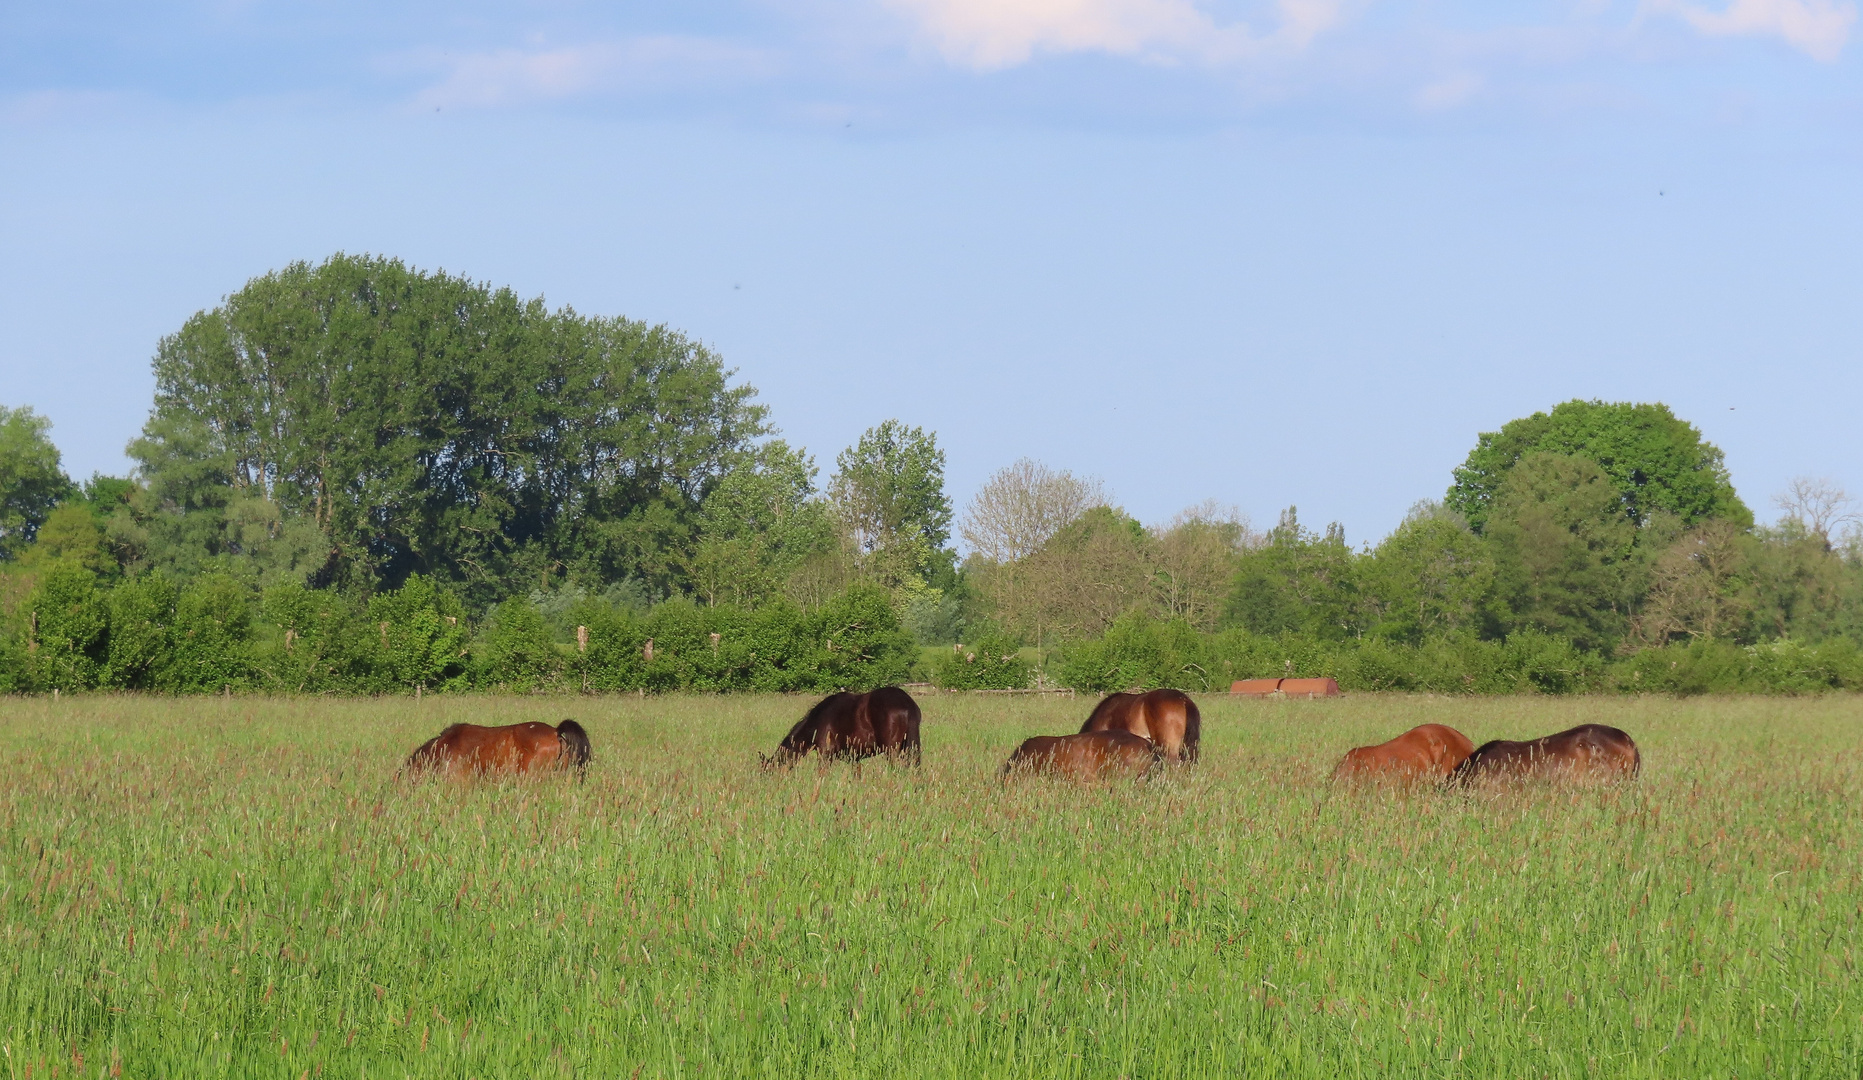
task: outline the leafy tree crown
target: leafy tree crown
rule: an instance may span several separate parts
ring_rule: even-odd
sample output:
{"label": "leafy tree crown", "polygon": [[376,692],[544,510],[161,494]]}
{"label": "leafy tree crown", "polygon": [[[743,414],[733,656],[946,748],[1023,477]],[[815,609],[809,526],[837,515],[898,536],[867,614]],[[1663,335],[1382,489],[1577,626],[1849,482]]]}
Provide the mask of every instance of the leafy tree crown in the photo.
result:
{"label": "leafy tree crown", "polygon": [[1708,519],[1725,519],[1745,527],[1753,522],[1752,514],[1735,493],[1720,449],[1703,439],[1699,431],[1662,404],[1571,400],[1544,412],[1509,422],[1497,432],[1483,433],[1463,465],[1457,468],[1445,502],[1478,532],[1485,530],[1509,471],[1527,454],[1543,452],[1587,458],[1603,469],[1619,496],[1622,512],[1636,524],[1646,524],[1657,511],[1668,511],[1690,525]]}

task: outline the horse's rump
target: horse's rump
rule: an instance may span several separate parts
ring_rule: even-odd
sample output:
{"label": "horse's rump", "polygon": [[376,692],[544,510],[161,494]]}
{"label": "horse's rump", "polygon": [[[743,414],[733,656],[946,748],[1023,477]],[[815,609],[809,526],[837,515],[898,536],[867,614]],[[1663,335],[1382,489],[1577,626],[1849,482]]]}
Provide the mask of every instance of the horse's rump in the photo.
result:
{"label": "horse's rump", "polygon": [[910,695],[898,687],[885,687],[862,695],[838,691],[822,699],[786,734],[773,757],[763,759],[766,764],[789,764],[812,751],[823,757],[840,757],[856,760],[882,753],[907,757],[916,764],[920,757],[920,709]]}
{"label": "horse's rump", "polygon": [[1195,703],[1186,693],[1173,689],[1159,689],[1144,693],[1113,693],[1095,706],[1079,733],[1115,730],[1124,731],[1150,740],[1155,743],[1164,757],[1173,761],[1196,761],[1200,752],[1200,713]]}

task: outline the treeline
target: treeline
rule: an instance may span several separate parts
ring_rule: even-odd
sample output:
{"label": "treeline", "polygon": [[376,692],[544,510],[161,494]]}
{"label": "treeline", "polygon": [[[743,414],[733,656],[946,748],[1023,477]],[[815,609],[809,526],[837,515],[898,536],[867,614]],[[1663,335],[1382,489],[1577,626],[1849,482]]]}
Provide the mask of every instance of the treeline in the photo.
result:
{"label": "treeline", "polygon": [[42,573],[23,606],[29,612],[26,632],[0,643],[0,692],[115,690],[178,693],[252,692],[370,694],[487,690],[522,693],[552,691],[825,691],[906,681],[918,659],[918,646],[901,627],[886,591],[860,583],[809,610],[781,601],[752,609],[671,601],[642,614],[591,597],[551,611],[521,597],[501,602],[476,625],[456,594],[421,576],[369,596],[293,583],[271,586],[255,599],[241,583],[226,574],[202,574],[180,584],[159,571],[101,587],[86,568],[65,562]]}
{"label": "treeline", "polygon": [[1120,620],[1102,636],[1080,642],[1062,652],[1056,680],[1081,690],[1103,692],[1130,687],[1170,686],[1193,691],[1221,691],[1240,678],[1332,676],[1347,691],[1401,691],[1445,694],[1718,693],[1808,693],[1863,689],[1863,653],[1850,638],[1836,637],[1812,645],[1786,639],[1744,646],[1723,639],[1680,642],[1614,657],[1578,648],[1569,639],[1528,629],[1500,639],[1442,635],[1413,643],[1377,638],[1327,640],[1299,633],[1264,635],[1238,629],[1205,634],[1181,622],[1161,622],[1136,614]]}
{"label": "treeline", "polygon": [[1211,691],[1238,677],[1331,674],[1349,688],[1476,692],[1806,690],[1855,686],[1853,643],[1863,639],[1863,558],[1850,499],[1833,484],[1802,479],[1780,497],[1778,522],[1762,526],[1733,489],[1719,450],[1663,405],[1571,401],[1480,436],[1441,500],[1426,500],[1378,544],[1351,545],[1338,523],[1314,531],[1289,507],[1269,530],[1211,504],[1150,527],[1126,514],[1097,482],[1024,460],[997,473],[958,516],[944,489],[944,455],[934,434],[888,419],[837,455],[825,486],[811,455],[776,438],[765,410],[710,350],[668,328],[582,314],[385,258],[339,256],[260,277],[158,343],[152,415],[131,447],[134,475],[75,484],[62,472],[44,417],[0,405],[0,689],[270,690],[296,692],[821,689],[920,678],[959,688],[1178,686]]}

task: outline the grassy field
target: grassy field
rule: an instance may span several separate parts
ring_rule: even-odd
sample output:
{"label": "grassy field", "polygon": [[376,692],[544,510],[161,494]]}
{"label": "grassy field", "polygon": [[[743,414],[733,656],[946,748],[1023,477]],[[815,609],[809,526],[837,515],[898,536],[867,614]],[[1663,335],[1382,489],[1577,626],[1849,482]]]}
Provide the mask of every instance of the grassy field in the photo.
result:
{"label": "grassy field", "polygon": [[[1863,702],[1855,698],[1695,700],[1355,697],[1329,702],[1205,702],[1205,761],[1188,775],[1116,788],[1079,788],[1038,780],[998,786],[994,768],[1021,737],[1073,729],[1087,700],[929,696],[923,769],[807,765],[783,774],[754,766],[808,703],[796,698],[297,700],[79,698],[0,701],[0,1062],[8,1077],[1396,1076],[1857,1077],[1863,1070],[1863,856]],[[1644,747],[1644,777],[1623,788],[1470,795],[1332,792],[1324,780],[1339,752],[1430,720],[1454,724],[1475,739],[1538,735],[1592,720],[1628,728]],[[402,784],[393,775],[405,752],[448,722],[565,718],[587,725],[598,755],[586,781]]]}

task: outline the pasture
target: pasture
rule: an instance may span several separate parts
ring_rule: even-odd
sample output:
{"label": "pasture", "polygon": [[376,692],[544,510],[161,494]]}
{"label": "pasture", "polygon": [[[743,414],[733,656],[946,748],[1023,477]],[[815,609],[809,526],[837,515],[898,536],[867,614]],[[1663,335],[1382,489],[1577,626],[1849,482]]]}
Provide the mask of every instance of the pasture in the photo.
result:
{"label": "pasture", "polygon": [[[9,1077],[523,1077],[1850,1076],[1863,1071],[1863,857],[1863,704],[1856,699],[1463,699],[1362,695],[1331,701],[1236,701],[1205,695],[1202,764],[1162,780],[1087,788],[1036,779],[998,786],[995,770],[1023,737],[1076,730],[1092,700],[925,695],[924,767],[755,767],[810,702],[786,697],[307,699],[64,698],[0,700],[0,1065]],[[1643,778],[1630,786],[1465,793],[1334,792],[1325,781],[1340,753],[1433,720],[1483,739],[1542,735],[1588,721],[1627,728],[1644,748]],[[405,754],[451,721],[563,720],[586,726],[596,754],[586,781],[396,782]]]}

